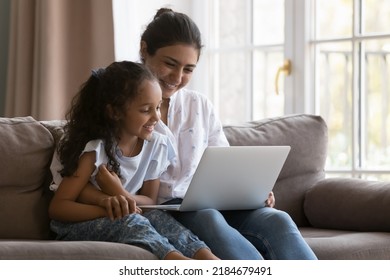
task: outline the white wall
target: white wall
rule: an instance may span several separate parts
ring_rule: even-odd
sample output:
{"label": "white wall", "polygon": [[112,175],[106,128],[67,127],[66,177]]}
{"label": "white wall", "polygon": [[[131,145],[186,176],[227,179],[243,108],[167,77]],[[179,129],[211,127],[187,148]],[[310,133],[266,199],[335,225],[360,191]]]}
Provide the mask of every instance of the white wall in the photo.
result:
{"label": "white wall", "polygon": [[191,8],[192,0],[133,0],[129,1],[125,0],[113,0],[114,27],[115,31],[115,56],[117,61],[124,60],[131,60],[135,61],[139,60],[139,43],[141,34],[146,26],[153,18],[158,9],[162,7],[169,7],[176,11],[185,13],[191,16]]}

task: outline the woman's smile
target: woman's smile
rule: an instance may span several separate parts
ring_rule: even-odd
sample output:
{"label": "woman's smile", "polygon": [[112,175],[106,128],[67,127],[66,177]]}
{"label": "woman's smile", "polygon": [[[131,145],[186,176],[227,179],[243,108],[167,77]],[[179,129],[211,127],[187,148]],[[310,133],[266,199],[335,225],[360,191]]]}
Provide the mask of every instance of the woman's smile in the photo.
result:
{"label": "woman's smile", "polygon": [[169,83],[165,81],[160,79],[160,82],[161,86],[169,90],[173,90],[177,89],[178,85],[179,84],[175,84]]}

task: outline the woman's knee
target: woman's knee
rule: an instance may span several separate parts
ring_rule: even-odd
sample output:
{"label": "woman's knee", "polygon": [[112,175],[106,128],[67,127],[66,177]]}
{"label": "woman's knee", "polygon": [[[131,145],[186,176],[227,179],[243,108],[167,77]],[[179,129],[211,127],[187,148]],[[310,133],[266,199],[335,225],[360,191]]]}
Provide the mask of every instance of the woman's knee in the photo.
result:
{"label": "woman's knee", "polygon": [[264,226],[270,228],[277,228],[281,230],[293,229],[296,228],[296,225],[288,213],[274,208],[265,207],[254,211],[249,216],[247,222],[256,224],[260,226]]}
{"label": "woman's knee", "polygon": [[204,209],[202,210],[198,210],[196,214],[196,219],[197,219],[206,225],[213,225],[217,224],[226,223],[226,222],[223,216],[218,210],[212,209]]}
{"label": "woman's knee", "polygon": [[225,229],[228,225],[222,214],[218,211],[214,209],[203,209],[198,211],[190,212],[186,212],[174,213],[174,217],[179,221],[185,226],[197,234],[199,234],[204,231],[207,232],[217,232],[222,229]]}

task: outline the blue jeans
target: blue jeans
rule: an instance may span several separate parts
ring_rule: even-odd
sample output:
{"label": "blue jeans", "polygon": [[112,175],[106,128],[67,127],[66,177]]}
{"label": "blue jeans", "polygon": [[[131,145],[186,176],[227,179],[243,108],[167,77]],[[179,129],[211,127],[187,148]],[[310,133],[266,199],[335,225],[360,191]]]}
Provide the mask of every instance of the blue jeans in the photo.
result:
{"label": "blue jeans", "polygon": [[193,232],[208,245],[215,255],[222,259],[232,259],[245,260],[249,259],[294,260],[315,260],[317,258],[300,233],[297,227],[291,218],[287,213],[273,208],[265,207],[257,210],[218,211],[213,209],[206,209],[193,212],[172,212],[172,215],[181,223]]}
{"label": "blue jeans", "polygon": [[145,213],[145,217],[138,214],[132,214],[113,221],[107,218],[102,218],[76,223],[65,223],[53,220],[51,222],[51,228],[57,235],[57,239],[71,241],[102,241],[122,243],[137,246],[145,249],[153,253],[160,259],[164,259],[168,253],[175,251],[179,251],[184,255],[191,258],[200,248],[208,248],[205,243],[201,241],[190,231],[184,227],[171,216],[165,212],[157,210]]}

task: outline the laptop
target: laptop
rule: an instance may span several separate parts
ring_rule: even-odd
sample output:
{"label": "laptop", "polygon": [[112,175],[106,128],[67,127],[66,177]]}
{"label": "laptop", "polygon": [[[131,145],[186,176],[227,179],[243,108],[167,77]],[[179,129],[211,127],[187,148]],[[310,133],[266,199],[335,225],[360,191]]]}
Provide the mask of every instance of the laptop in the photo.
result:
{"label": "laptop", "polygon": [[273,188],[286,159],[290,150],[290,146],[232,146],[228,147],[207,147],[204,152],[181,204],[143,205],[139,207],[146,209],[157,209],[175,211],[194,211],[209,208],[220,210],[242,210],[257,209],[265,206],[265,202]]}

